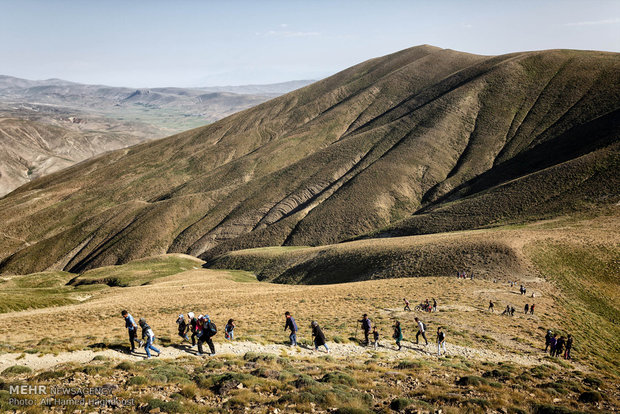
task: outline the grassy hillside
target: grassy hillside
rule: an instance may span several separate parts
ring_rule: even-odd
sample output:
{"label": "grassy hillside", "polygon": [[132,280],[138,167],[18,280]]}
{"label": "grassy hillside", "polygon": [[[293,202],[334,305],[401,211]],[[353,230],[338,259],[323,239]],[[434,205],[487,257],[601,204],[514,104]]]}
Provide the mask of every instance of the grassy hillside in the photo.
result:
{"label": "grassy hillside", "polygon": [[[321,246],[372,235],[388,236],[443,232],[529,221],[618,202],[618,130],[620,123],[620,55],[611,53],[562,50],[518,53],[494,57],[478,56],[425,45],[364,62],[326,79],[204,127],[104,155],[25,185],[0,201],[0,272],[27,273],[48,269],[78,272],[170,252],[186,253],[209,260],[230,251],[267,246]],[[470,245],[475,255],[484,256],[488,244]]]}

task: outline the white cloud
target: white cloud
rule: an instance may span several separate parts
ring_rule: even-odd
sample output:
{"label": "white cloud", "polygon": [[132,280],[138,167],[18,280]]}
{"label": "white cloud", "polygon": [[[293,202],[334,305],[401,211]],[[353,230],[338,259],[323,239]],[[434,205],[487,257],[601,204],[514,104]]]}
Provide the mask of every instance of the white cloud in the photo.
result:
{"label": "white cloud", "polygon": [[462,24],[462,27],[466,29],[470,29],[474,27],[473,26],[472,24]]}
{"label": "white cloud", "polygon": [[563,24],[566,26],[583,26],[600,25],[615,24],[620,23],[620,18],[612,18],[614,19],[609,19],[594,21],[588,21],[574,22]]}

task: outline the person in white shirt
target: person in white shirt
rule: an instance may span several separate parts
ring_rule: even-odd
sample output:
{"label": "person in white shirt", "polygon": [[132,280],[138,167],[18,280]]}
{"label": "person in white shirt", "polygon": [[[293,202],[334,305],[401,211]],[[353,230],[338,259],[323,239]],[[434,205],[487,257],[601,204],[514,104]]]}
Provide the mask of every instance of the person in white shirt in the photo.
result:
{"label": "person in white shirt", "polygon": [[419,337],[421,334],[427,344],[425,345],[428,345],[428,341],[425,332],[425,324],[416,317],[414,318],[418,326],[418,331],[416,334],[416,344],[420,343],[419,342]]}

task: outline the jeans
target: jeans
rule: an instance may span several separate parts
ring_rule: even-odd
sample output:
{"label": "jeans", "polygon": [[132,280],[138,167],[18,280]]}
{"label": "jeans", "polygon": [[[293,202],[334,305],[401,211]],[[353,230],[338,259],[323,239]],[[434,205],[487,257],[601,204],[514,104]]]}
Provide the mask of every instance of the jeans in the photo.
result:
{"label": "jeans", "polygon": [[296,331],[292,331],[289,337],[290,338],[291,346],[296,346],[297,344]]}
{"label": "jeans", "polygon": [[438,343],[438,357],[441,353],[441,348],[443,347],[444,354],[446,353],[445,342],[446,341],[442,341],[444,342]]}
{"label": "jeans", "polygon": [[155,338],[154,337],[152,338],[147,338],[146,344],[145,347],[146,353],[149,358],[151,357],[150,349],[151,351],[151,349],[159,354],[160,354],[160,352],[157,348],[153,346],[153,342]]}
{"label": "jeans", "polygon": [[426,345],[428,345],[428,341],[426,337],[425,332],[423,332],[419,330],[416,335],[416,344],[420,341],[418,341],[420,334],[423,337],[426,343]]}
{"label": "jeans", "polygon": [[189,342],[189,338],[186,333],[180,332],[179,331],[179,336],[185,340]]}
{"label": "jeans", "polygon": [[136,335],[137,331],[136,328],[129,328],[128,331],[130,344],[131,346],[131,352],[133,352],[135,351],[135,347]]}
{"label": "jeans", "polygon": [[[326,350],[326,352],[330,353],[329,352],[329,349],[327,345],[325,344],[321,345],[324,346]],[[315,347],[315,351],[318,351],[318,348],[320,347],[316,346]]]}
{"label": "jeans", "polygon": [[232,340],[234,339],[234,331],[232,330],[228,332],[227,331],[228,337],[225,339]]}
{"label": "jeans", "polygon": [[196,345],[197,332],[193,331],[191,337],[192,346]]}
{"label": "jeans", "polygon": [[369,338],[370,330],[364,330],[365,344],[365,345],[369,345]]}

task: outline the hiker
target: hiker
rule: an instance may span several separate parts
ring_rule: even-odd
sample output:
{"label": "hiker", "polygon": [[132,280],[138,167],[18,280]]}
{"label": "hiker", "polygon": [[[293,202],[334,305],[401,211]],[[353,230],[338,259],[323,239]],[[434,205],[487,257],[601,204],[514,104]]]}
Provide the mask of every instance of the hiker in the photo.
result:
{"label": "hiker", "polygon": [[560,358],[563,356],[564,350],[565,345],[566,341],[564,336],[559,336],[561,337],[557,340],[555,350],[555,356]]}
{"label": "hiker", "polygon": [[532,304],[530,307],[530,314],[532,315],[534,314],[534,310],[535,304]]}
{"label": "hiker", "polygon": [[551,356],[555,356],[556,347],[557,343],[557,339],[556,338],[557,334],[552,334],[551,338],[550,339],[550,354]]}
{"label": "hiker", "polygon": [[474,280],[474,271],[472,271],[470,275],[470,280]]}
{"label": "hiker", "polygon": [[416,317],[414,319],[416,322],[418,326],[418,330],[416,334],[416,344],[420,343],[419,342],[419,337],[421,334],[427,344],[425,345],[428,345],[428,341],[425,332],[426,328],[425,324]]}
{"label": "hiker", "polygon": [[[135,352],[135,345],[137,330],[137,326],[133,317],[129,314],[127,310],[122,310],[121,314],[125,321],[125,327],[127,328],[129,337],[130,345],[131,345],[130,352],[131,353]],[[142,345],[140,340],[139,346]]]}
{"label": "hiker", "polygon": [[410,305],[409,301],[405,298],[403,298],[403,300],[405,304],[404,311],[411,311],[410,306]]}
{"label": "hiker", "polygon": [[375,350],[378,349],[379,344],[378,343],[379,337],[379,333],[376,327],[377,326],[373,327],[373,332],[374,348]]}
{"label": "hiker", "polygon": [[372,324],[370,319],[369,319],[367,314],[362,314],[362,319],[357,322],[361,323],[361,327],[364,333],[365,341],[365,346],[369,346],[369,335],[371,331],[372,327]]}
{"label": "hiker", "polygon": [[196,340],[198,331],[198,318],[196,318],[194,313],[192,312],[188,312],[188,319],[190,320],[189,324],[189,328],[192,334],[191,337],[192,346],[193,348],[196,344]]}
{"label": "hiker", "polygon": [[437,312],[437,300],[436,302],[435,298],[433,298],[433,305],[432,310],[433,312]]}
{"label": "hiker", "polygon": [[190,341],[188,336],[187,335],[187,334],[189,327],[184,318],[184,314],[180,314],[176,322],[178,325],[178,335],[186,341],[188,342]]}
{"label": "hiker", "polygon": [[515,310],[516,309],[512,306],[511,305],[510,312],[510,316],[514,316]]}
{"label": "hiker", "polygon": [[206,315],[199,319],[199,323],[202,328],[198,340],[198,356],[203,356],[203,349],[202,345],[206,342],[208,344],[210,351],[210,356],[215,354],[215,347],[212,338],[217,332],[217,329],[215,325],[210,319],[208,315]]}
{"label": "hiker", "polygon": [[510,315],[510,305],[507,305],[505,309],[501,315]]}
{"label": "hiker", "polygon": [[321,329],[317,321],[312,321],[311,325],[313,341],[315,345],[315,351],[318,351],[319,346],[324,346],[326,350],[327,353],[329,353],[329,349],[327,345],[326,346],[326,341],[325,336]]}
{"label": "hiker", "polygon": [[159,357],[161,353],[157,348],[153,346],[155,338],[153,331],[144,318],[140,318],[139,324],[142,329],[142,339],[146,340],[145,346],[146,354],[147,354],[146,359],[150,359],[151,355],[150,350],[157,352],[157,356]]}
{"label": "hiker", "polygon": [[297,341],[296,334],[298,328],[294,319],[291,315],[289,311],[285,312],[286,321],[284,329],[284,332],[289,328],[291,332],[289,337],[290,339],[290,346],[292,347],[297,345]]}
{"label": "hiker", "polygon": [[225,327],[225,332],[224,330],[225,335],[225,339],[233,341],[234,337],[234,329],[236,325],[235,326],[234,321],[233,319],[229,319]]}
{"label": "hiker", "polygon": [[489,302],[489,305],[488,310],[492,312],[494,312],[494,304],[491,299]]}
{"label": "hiker", "polygon": [[519,290],[521,295],[523,295],[523,291],[524,289],[523,285],[520,285],[520,286]]}
{"label": "hiker", "polygon": [[547,352],[550,346],[551,343],[552,331],[548,329],[545,338],[545,352]]}
{"label": "hiker", "polygon": [[528,314],[529,310],[529,304],[526,303],[524,307],[524,313],[527,314]]}
{"label": "hiker", "polygon": [[394,338],[399,351],[401,350],[401,342],[403,338],[401,326],[399,321],[394,322],[393,330],[394,328],[393,338]]}
{"label": "hiker", "polygon": [[568,334],[568,337],[566,341],[564,356],[564,359],[568,359],[568,360],[572,359],[570,353],[572,348],[573,342],[573,338],[571,334]]}
{"label": "hiker", "polygon": [[424,303],[424,311],[429,312],[431,311],[431,307],[428,299],[426,299]]}
{"label": "hiker", "polygon": [[441,354],[441,348],[443,347],[444,352],[444,356],[446,354],[445,341],[445,334],[442,330],[442,327],[438,327],[437,332],[438,353],[438,356],[442,355]]}

